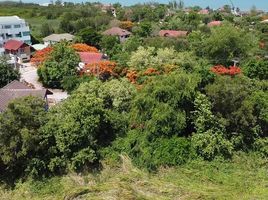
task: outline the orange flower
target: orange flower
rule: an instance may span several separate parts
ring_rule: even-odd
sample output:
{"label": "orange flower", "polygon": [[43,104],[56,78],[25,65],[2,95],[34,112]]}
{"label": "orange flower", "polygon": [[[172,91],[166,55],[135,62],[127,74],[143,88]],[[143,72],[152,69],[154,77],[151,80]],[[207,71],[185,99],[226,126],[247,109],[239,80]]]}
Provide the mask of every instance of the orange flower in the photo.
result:
{"label": "orange flower", "polygon": [[76,51],[79,52],[85,52],[98,53],[98,49],[92,46],[90,46],[86,44],[81,43],[77,43],[70,46]]}
{"label": "orange flower", "polygon": [[31,58],[30,62],[36,66],[37,66],[43,63],[48,57],[51,52],[52,52],[53,48],[51,47],[47,47],[41,50],[36,51],[32,58]]}

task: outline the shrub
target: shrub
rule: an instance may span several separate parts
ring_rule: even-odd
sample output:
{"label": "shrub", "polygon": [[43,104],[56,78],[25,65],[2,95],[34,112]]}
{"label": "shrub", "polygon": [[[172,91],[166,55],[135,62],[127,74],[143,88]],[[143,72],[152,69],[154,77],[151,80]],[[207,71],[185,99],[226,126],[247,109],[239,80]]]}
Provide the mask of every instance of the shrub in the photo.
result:
{"label": "shrub", "polygon": [[233,146],[231,142],[224,138],[223,134],[219,132],[212,132],[212,129],[208,131],[203,133],[193,135],[191,140],[193,148],[199,156],[207,160],[213,160],[215,157],[220,156],[225,158],[229,158],[232,156],[233,152]]}

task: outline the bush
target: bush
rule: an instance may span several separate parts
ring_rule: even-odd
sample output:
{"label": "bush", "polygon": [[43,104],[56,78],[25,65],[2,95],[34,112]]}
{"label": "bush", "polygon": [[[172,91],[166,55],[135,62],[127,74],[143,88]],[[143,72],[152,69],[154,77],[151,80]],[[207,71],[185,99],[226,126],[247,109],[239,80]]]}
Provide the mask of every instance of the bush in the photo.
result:
{"label": "bush", "polygon": [[218,156],[226,158],[231,158],[231,157],[233,153],[233,146],[231,142],[225,139],[222,133],[218,132],[212,132],[210,129],[209,131],[202,133],[193,135],[191,140],[193,148],[197,154],[199,156],[207,160],[212,160],[216,157]]}
{"label": "bush", "polygon": [[9,104],[8,109],[0,115],[0,135],[1,133],[0,142],[0,159],[1,179],[8,180],[12,181],[23,176],[27,174],[37,177],[41,174],[45,173],[43,165],[42,158],[44,157],[46,146],[42,141],[44,136],[38,131],[41,126],[46,123],[46,118],[45,105],[43,100],[32,96],[19,99],[15,100]]}
{"label": "bush", "polygon": [[254,150],[260,153],[262,156],[267,157],[268,157],[268,137],[264,138],[259,138],[255,141],[254,146]]}

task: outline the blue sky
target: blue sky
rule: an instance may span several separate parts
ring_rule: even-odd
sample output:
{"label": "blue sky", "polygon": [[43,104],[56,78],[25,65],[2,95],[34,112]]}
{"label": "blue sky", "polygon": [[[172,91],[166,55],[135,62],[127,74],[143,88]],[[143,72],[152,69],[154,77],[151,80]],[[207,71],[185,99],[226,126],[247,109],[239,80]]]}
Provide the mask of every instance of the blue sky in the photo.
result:
{"label": "blue sky", "polygon": [[[244,10],[248,10],[254,5],[259,9],[267,10],[268,12],[268,0],[254,0],[256,1],[248,0],[232,0],[235,6],[237,6]],[[202,7],[211,6],[209,7],[216,8],[221,7],[221,6],[226,4],[230,4],[230,0],[184,0],[186,6],[198,5]],[[137,3],[149,2],[151,1],[145,0],[99,0],[100,2],[113,3],[118,2],[124,5],[129,5]],[[23,0],[21,1],[26,2],[45,3],[47,3],[51,1],[49,0]],[[168,0],[154,0],[153,1],[157,2],[166,3],[170,1]],[[80,2],[84,1],[85,3],[85,0],[64,0],[67,1],[76,2]],[[98,1],[98,0],[92,0],[93,1],[88,1],[91,2]]]}

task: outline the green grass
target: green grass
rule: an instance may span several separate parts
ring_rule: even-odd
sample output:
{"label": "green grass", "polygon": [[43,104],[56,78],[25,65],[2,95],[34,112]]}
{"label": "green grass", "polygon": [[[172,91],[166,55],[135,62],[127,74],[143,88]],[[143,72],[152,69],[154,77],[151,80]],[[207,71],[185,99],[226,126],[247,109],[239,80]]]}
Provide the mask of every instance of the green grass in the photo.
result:
{"label": "green grass", "polygon": [[207,199],[226,199],[230,200],[235,199],[268,199],[268,161],[258,157],[241,155],[235,156],[233,160],[228,162],[219,160],[211,162],[199,161],[193,161],[185,165],[175,168],[163,168],[154,174],[135,168],[127,157],[122,157],[123,162],[121,166],[117,168],[110,168],[107,165],[100,174],[91,174],[80,176],[76,174],[72,174],[62,177],[55,177],[42,182],[32,181],[28,181],[24,183],[18,183],[14,190],[0,190],[1,199],[6,200],[15,200],[19,199],[26,200],[55,200],[60,199],[69,200],[73,199],[106,200],[118,199],[127,200],[144,200]]}

